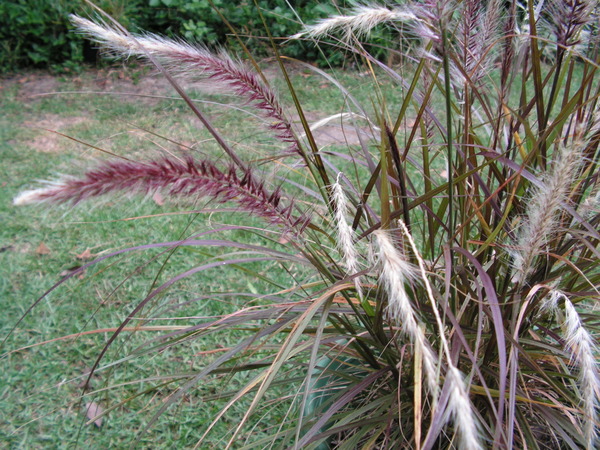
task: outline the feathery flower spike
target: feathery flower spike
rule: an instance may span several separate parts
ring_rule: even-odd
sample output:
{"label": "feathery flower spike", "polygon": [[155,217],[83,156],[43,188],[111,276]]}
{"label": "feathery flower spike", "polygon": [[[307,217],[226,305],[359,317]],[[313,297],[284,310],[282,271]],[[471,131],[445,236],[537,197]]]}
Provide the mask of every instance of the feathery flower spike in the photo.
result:
{"label": "feathery flower spike", "polygon": [[118,191],[146,194],[159,190],[165,190],[169,195],[208,197],[220,203],[233,201],[242,209],[265,219],[269,222],[296,229],[306,226],[306,219],[293,216],[293,204],[283,207],[279,190],[269,193],[261,182],[249,171],[240,178],[232,166],[226,171],[222,171],[209,161],[196,161],[189,157],[184,161],[168,158],[156,161],[142,162],[116,161],[105,163],[78,178],[72,177],[49,183],[47,187],[23,192],[14,199],[13,204],[18,205],[47,202],[54,203],[64,203],[69,202],[76,204],[84,200]]}
{"label": "feathery flower spike", "polygon": [[579,138],[569,145],[560,144],[555,152],[557,154],[540,187],[536,188],[526,212],[526,219],[519,235],[513,261],[515,272],[513,279],[516,282],[523,282],[532,270],[535,257],[541,253],[550,236],[555,232],[557,224],[557,216],[561,209],[561,205],[566,199],[569,188],[577,176],[583,160],[582,153],[586,143]]}
{"label": "feathery flower spike", "polygon": [[579,43],[581,31],[586,24],[592,20],[592,12],[597,3],[590,0],[550,0],[548,7],[548,12],[547,16],[551,27],[555,35],[558,44],[566,46],[572,46]]}
{"label": "feathery flower spike", "polygon": [[71,21],[83,34],[103,47],[115,56],[129,58],[129,57],[148,58],[148,54],[160,62],[166,69],[185,77],[196,78],[201,75],[243,98],[250,104],[265,118],[269,120],[268,128],[274,133],[275,137],[288,145],[288,151],[298,153],[299,145],[275,92],[261,80],[257,74],[242,63],[233,59],[224,51],[214,54],[205,47],[169,39],[152,34],[138,35],[131,37],[105,24],[98,24],[75,15],[70,15]]}
{"label": "feathery flower spike", "polygon": [[414,277],[414,268],[395,247],[392,240],[387,231],[379,230],[374,232],[379,251],[379,259],[381,267],[381,278],[388,296],[388,305],[387,312],[390,319],[400,326],[402,334],[410,339],[413,344],[419,347],[423,356],[423,365],[428,388],[435,400],[439,389],[437,375],[437,358],[430,345],[421,326],[417,314],[412,305],[405,288],[405,282]]}
{"label": "feathery flower spike", "polygon": [[459,439],[461,449],[476,450],[482,449],[479,439],[479,423],[475,415],[474,409],[465,386],[465,382],[461,373],[453,363],[449,344],[444,334],[444,327],[439,313],[437,307],[431,286],[427,277],[423,260],[419,253],[416,245],[406,225],[399,219],[400,228],[410,244],[413,251],[418,261],[421,278],[426,288],[427,294],[430,300],[439,330],[439,336],[443,350],[446,356],[448,366],[446,376],[446,381],[450,389],[450,393],[446,413],[446,417],[452,417]]}
{"label": "feathery flower spike", "polygon": [[298,34],[291,36],[291,39],[298,39],[303,37],[314,38],[319,38],[324,37],[338,30],[342,30],[348,39],[352,34],[361,35],[367,34],[374,28],[382,23],[403,22],[417,20],[416,16],[410,12],[398,9],[390,9],[380,6],[360,6],[351,10],[348,15],[338,15],[324,19],[313,25],[308,26]]}
{"label": "feathery flower spike", "polygon": [[[333,195],[332,198],[334,204],[335,214],[335,218],[338,234],[338,247],[342,254],[344,259],[343,263],[346,268],[349,275],[359,272],[358,256],[353,239],[353,230],[347,222],[346,217],[348,211],[347,198],[340,183],[341,171],[337,177],[336,181],[332,186]],[[354,282],[359,299],[363,300],[363,295],[359,277],[355,277]]]}
{"label": "feathery flower spike", "polygon": [[461,373],[455,366],[449,365],[446,376],[450,387],[450,393],[448,403],[448,412],[452,419],[458,434],[461,449],[476,450],[482,448],[479,442],[479,427],[473,413],[473,407],[465,389],[465,382]]}
{"label": "feathery flower spike", "polygon": [[464,52],[463,56],[464,68],[469,76],[470,80],[475,84],[490,70],[495,59],[486,53],[490,47],[498,37],[500,28],[501,18],[501,0],[490,0],[486,7],[485,3],[479,0],[467,0],[464,5],[464,16],[460,23],[458,36],[460,45]]}
{"label": "feathery flower spike", "polygon": [[582,418],[582,427],[584,431],[586,440],[586,448],[595,448],[595,444],[598,438],[598,430],[595,425],[599,420],[597,409],[600,404],[600,372],[596,357],[598,349],[591,334],[587,331],[574,305],[564,293],[553,289],[543,307],[555,313],[560,313],[559,300],[564,301],[564,309],[562,325],[565,341],[571,352],[571,360],[579,366],[579,374],[578,381],[585,417]]}

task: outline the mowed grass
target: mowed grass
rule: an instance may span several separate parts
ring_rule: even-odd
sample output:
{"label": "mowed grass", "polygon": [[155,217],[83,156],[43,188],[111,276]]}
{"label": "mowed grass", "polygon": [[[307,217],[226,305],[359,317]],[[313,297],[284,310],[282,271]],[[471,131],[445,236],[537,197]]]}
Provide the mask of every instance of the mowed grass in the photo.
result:
{"label": "mowed grass", "polygon": [[[77,267],[109,253],[132,246],[173,241],[230,224],[266,226],[244,214],[220,214],[190,212],[212,207],[206,200],[173,201],[169,199],[116,196],[75,206],[12,206],[13,197],[24,189],[39,186],[38,180],[50,180],[62,174],[78,174],[98,160],[114,157],[108,153],[138,159],[191,152],[198,158],[224,159],[223,155],[181,100],[168,98],[174,91],[143,71],[119,68],[64,78],[29,73],[3,82],[0,97],[0,293],[3,309],[0,322],[2,340],[12,331],[2,348],[0,392],[0,441],[6,448],[106,448],[130,445],[172,391],[160,384],[178,379],[169,376],[200,371],[218,350],[238,342],[241,336],[222,334],[191,340],[177,346],[129,356],[143,343],[167,331],[124,332],[107,353],[83,400],[84,380],[111,333],[152,288],[193,267],[225,256],[232,249],[179,248],[172,253],[161,248],[118,255],[91,267],[62,284],[19,321],[41,295]],[[225,295],[230,292],[257,294],[273,292],[275,284],[290,287],[290,268],[269,262],[211,270],[183,279],[142,310],[140,318],[160,318],[152,321],[134,320],[131,326],[189,326],[205,317],[234,311],[249,301],[250,297]],[[219,392],[239,388],[246,376],[224,374],[222,379],[204,382],[175,404],[138,441],[140,447],[190,446],[195,444],[224,403],[203,401],[217,397]],[[263,171],[260,161],[283,150],[250,114],[217,103],[238,103],[224,95],[213,95],[207,85],[193,97],[212,102],[199,105],[244,159]],[[346,99],[335,87],[306,69],[296,69],[293,78],[303,105],[313,121],[343,111]],[[279,402],[267,403],[259,424],[241,437],[251,440],[261,436],[260,430],[275,425],[294,403],[289,398]],[[212,434],[212,448],[221,448],[245,411],[236,403]],[[339,72],[335,74],[367,107],[375,101],[362,74]],[[101,426],[86,425],[85,403],[92,402],[103,409],[114,408],[103,420]],[[265,241],[249,232],[231,231],[218,236],[259,245]],[[268,168],[264,174],[274,185],[278,182]],[[295,169],[281,166],[280,170],[292,174]],[[124,358],[125,363],[110,366]],[[133,92],[133,96],[114,92]]]}

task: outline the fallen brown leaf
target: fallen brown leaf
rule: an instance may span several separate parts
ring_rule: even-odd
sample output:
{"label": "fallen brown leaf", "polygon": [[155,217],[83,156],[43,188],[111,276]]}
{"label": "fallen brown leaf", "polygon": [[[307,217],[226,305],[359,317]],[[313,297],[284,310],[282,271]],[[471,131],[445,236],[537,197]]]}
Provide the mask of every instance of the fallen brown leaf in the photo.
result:
{"label": "fallen brown leaf", "polygon": [[[103,408],[98,405],[97,403],[93,402],[88,402],[90,403],[86,403],[86,417],[91,420],[92,419],[99,415],[103,413]],[[97,419],[93,422],[99,429],[102,425],[102,417],[101,417]]]}
{"label": "fallen brown leaf", "polygon": [[92,380],[89,380],[88,376],[91,371],[91,369],[89,368],[85,368],[82,374],[83,375],[82,380],[81,382],[76,385],[77,387],[81,389],[88,390],[90,389],[90,384],[88,383]]}
{"label": "fallen brown leaf", "polygon": [[41,242],[35,251],[36,254],[41,255],[47,255],[51,253],[51,251],[44,242]]}
{"label": "fallen brown leaf", "polygon": [[97,255],[92,254],[89,248],[87,248],[80,254],[76,255],[76,258],[82,260],[86,260],[94,258]]}

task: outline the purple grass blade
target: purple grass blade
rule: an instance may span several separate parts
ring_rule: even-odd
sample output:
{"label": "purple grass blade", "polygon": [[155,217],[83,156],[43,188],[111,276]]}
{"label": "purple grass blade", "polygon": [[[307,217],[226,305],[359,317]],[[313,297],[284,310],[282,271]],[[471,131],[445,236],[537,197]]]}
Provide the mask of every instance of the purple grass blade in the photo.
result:
{"label": "purple grass blade", "polygon": [[494,285],[491,279],[476,257],[466,250],[455,246],[452,250],[460,253],[466,257],[473,265],[478,274],[487,296],[487,302],[492,316],[494,329],[497,343],[499,372],[498,371],[499,395],[497,413],[496,438],[500,438],[504,414],[505,397],[507,377],[507,357],[505,345],[507,341],[504,330],[504,322],[502,314]]}

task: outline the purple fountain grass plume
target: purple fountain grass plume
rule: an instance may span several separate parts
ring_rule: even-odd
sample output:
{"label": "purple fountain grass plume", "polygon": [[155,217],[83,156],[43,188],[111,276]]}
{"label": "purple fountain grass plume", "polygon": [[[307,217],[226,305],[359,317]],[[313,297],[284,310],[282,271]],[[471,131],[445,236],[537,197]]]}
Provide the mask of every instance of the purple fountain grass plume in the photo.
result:
{"label": "purple fountain grass plume", "polygon": [[[563,316],[562,326],[566,344],[571,352],[571,360],[579,366],[579,372],[578,381],[581,399],[585,416],[582,419],[586,442],[586,448],[596,448],[595,444],[598,438],[598,430],[595,424],[599,421],[597,409],[600,404],[600,374],[597,359],[598,349],[591,334],[587,331],[574,305],[564,293],[554,289],[550,294],[543,307]],[[559,301],[564,301],[564,313],[560,312]]]}
{"label": "purple fountain grass plume", "polygon": [[262,182],[257,179],[249,170],[240,177],[233,166],[224,172],[208,160],[196,161],[190,157],[182,161],[172,158],[165,158],[150,162],[116,161],[105,163],[86,173],[80,178],[70,177],[51,183],[46,187],[23,192],[14,199],[14,205],[20,205],[45,202],[54,203],[69,203],[76,204],[87,199],[119,191],[134,194],[146,194],[161,190],[170,195],[188,197],[192,196],[210,198],[220,203],[231,201],[237,203],[241,209],[266,220],[270,223],[283,225],[287,228],[299,231],[306,225],[306,218],[293,215],[294,204],[290,202],[287,207],[282,204],[279,190],[269,193]]}
{"label": "purple fountain grass plume", "polygon": [[434,46],[441,52],[442,34],[446,31],[450,21],[458,6],[453,0],[424,0],[412,5],[411,11],[419,20],[416,24],[415,31],[417,35],[426,40],[430,40],[434,42]]}
{"label": "purple fountain grass plume", "polygon": [[414,278],[415,274],[414,268],[394,245],[388,231],[384,230],[376,230],[374,234],[378,248],[381,279],[388,296],[388,302],[387,313],[390,320],[401,327],[402,334],[410,340],[415,346],[419,348],[423,357],[423,365],[428,388],[433,398],[437,399],[439,388],[438,382],[437,357],[431,347],[423,330],[423,324],[413,307],[404,284],[410,279]]}
{"label": "purple fountain grass plume", "polygon": [[340,31],[344,33],[346,41],[353,36],[365,35],[377,26],[386,23],[407,23],[408,29],[423,39],[441,43],[441,29],[447,24],[454,10],[454,3],[450,0],[426,0],[406,7],[390,7],[372,4],[358,6],[352,9],[345,15],[336,15],[322,20],[313,25],[306,26],[300,33],[293,35],[290,39],[297,39],[303,37],[318,39]]}
{"label": "purple fountain grass plume", "polygon": [[302,37],[306,37],[316,39],[328,36],[334,32],[342,31],[347,39],[354,35],[359,36],[369,33],[372,29],[381,24],[385,23],[404,22],[417,20],[416,16],[407,10],[396,7],[391,9],[384,6],[376,5],[365,5],[356,7],[349,11],[347,15],[336,15],[322,20],[313,25],[307,26],[298,34],[291,36],[291,39],[298,39]]}
{"label": "purple fountain grass plume", "polygon": [[[467,66],[459,67],[460,58],[453,47],[451,37],[456,34],[456,25],[451,23],[456,12],[460,11],[457,16],[466,15],[464,2],[457,2],[453,0],[425,0],[411,4],[410,11],[419,19],[409,24],[411,32],[422,40],[423,44],[419,51],[423,57],[439,63],[446,59],[449,65],[449,81],[456,89],[463,89],[466,81],[464,73],[469,71]],[[438,76],[442,79],[447,75],[442,73]],[[480,67],[475,63],[472,67]],[[431,50],[427,49],[431,43]],[[482,35],[476,38],[481,39]],[[481,20],[478,16],[477,20]]]}
{"label": "purple fountain grass plume", "polygon": [[489,71],[494,60],[493,54],[488,53],[488,48],[494,41],[498,37],[501,23],[501,4],[500,0],[492,0],[486,3],[481,0],[465,0],[463,19],[460,23],[458,36],[460,46],[463,52],[463,62],[466,73],[469,74],[470,80],[475,84]]}
{"label": "purple fountain grass plume", "polygon": [[[332,200],[335,211],[335,222],[338,234],[338,247],[343,256],[343,264],[346,268],[348,274],[353,275],[360,271],[358,260],[359,258],[355,245],[353,237],[354,233],[351,227],[346,221],[346,217],[348,213],[348,201],[339,180],[343,174],[340,172],[335,182],[332,186]],[[354,283],[359,298],[362,302],[363,294],[360,282],[360,277],[354,277]]]}
{"label": "purple fountain grass plume", "polygon": [[543,250],[544,246],[555,231],[558,224],[557,216],[562,207],[562,203],[566,201],[569,188],[577,177],[583,160],[583,152],[586,142],[578,138],[568,145],[562,144],[557,144],[552,164],[545,175],[541,185],[535,189],[527,208],[525,222],[522,226],[519,235],[516,248],[513,254],[513,262],[515,273],[512,281],[523,282],[533,269],[534,260]]}
{"label": "purple fountain grass plume", "polygon": [[439,332],[438,336],[442,345],[441,346],[446,356],[448,366],[446,376],[446,380],[450,390],[447,409],[445,413],[446,419],[451,417],[457,431],[460,443],[459,448],[473,450],[478,450],[483,448],[480,442],[480,425],[477,419],[473,405],[470,400],[462,373],[454,364],[448,341],[444,333],[444,325],[438,309],[434,294],[425,269],[425,265],[412,236],[405,223],[399,220],[400,228],[410,245],[418,262],[420,277],[424,285],[434,313]]}
{"label": "purple fountain grass plume", "polygon": [[236,61],[224,51],[215,54],[203,46],[172,40],[152,34],[138,35],[128,35],[105,24],[98,24],[75,15],[70,15],[72,23],[87,37],[116,57],[136,57],[147,60],[149,54],[168,70],[188,78],[196,79],[202,76],[216,83],[215,87],[234,93],[242,98],[251,105],[265,118],[269,120],[268,128],[273,131],[276,137],[288,145],[288,152],[300,153],[299,144],[275,92],[263,82],[259,75],[240,61]]}
{"label": "purple fountain grass plume", "polygon": [[477,421],[473,412],[473,407],[465,388],[465,382],[461,373],[455,366],[449,365],[446,376],[450,387],[450,392],[448,402],[448,413],[455,425],[459,440],[459,444],[458,448],[472,450],[482,449],[480,442],[479,422]]}
{"label": "purple fountain grass plume", "polygon": [[598,3],[590,0],[550,0],[548,3],[546,18],[552,30],[556,37],[557,43],[564,46],[572,46],[578,44],[580,40],[580,33],[585,25],[592,19],[592,10]]}
{"label": "purple fountain grass plume", "polygon": [[503,26],[502,33],[503,38],[502,40],[503,52],[501,60],[501,68],[502,92],[503,96],[506,94],[507,82],[510,72],[515,54],[514,35],[514,31],[516,27],[516,6],[514,3],[507,12],[507,16]]}

